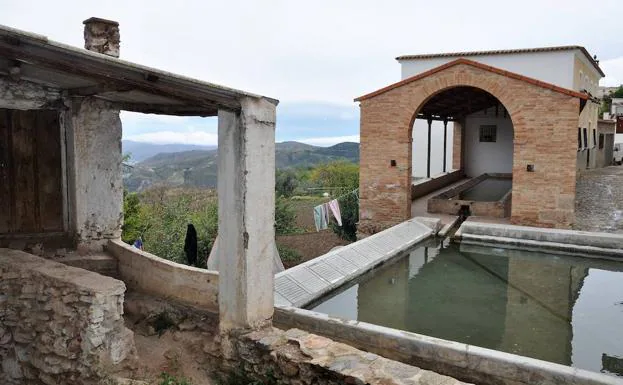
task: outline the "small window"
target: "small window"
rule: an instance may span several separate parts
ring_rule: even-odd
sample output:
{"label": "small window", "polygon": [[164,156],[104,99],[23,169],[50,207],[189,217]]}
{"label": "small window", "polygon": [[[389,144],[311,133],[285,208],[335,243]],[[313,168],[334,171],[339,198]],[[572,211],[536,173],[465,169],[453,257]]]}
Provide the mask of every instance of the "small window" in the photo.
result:
{"label": "small window", "polygon": [[597,146],[597,142],[596,131],[595,129],[592,130],[593,138],[593,142],[592,146],[593,148]]}
{"label": "small window", "polygon": [[588,132],[587,128],[583,128],[583,134],[584,144],[583,148],[587,148],[588,146]]}
{"label": "small window", "polygon": [[480,128],[480,142],[496,142],[496,136],[497,126],[495,125],[481,125]]}
{"label": "small window", "polygon": [[581,150],[582,148],[582,138],[581,129],[582,128],[578,127],[578,150]]}
{"label": "small window", "polygon": [[599,147],[597,148],[602,149],[604,148],[604,143],[605,137],[604,139],[604,134],[599,134]]}

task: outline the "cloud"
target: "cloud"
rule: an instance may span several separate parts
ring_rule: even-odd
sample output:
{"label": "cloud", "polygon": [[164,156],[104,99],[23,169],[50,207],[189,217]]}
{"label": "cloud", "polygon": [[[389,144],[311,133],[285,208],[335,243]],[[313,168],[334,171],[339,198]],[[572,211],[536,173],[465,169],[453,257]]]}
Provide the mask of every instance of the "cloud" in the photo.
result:
{"label": "cloud", "polygon": [[218,145],[218,134],[201,131],[193,131],[189,132],[179,131],[159,131],[155,132],[124,136],[124,139],[140,142],[154,143],[157,144],[170,144],[174,143],[204,145]]}
{"label": "cloud", "polygon": [[601,80],[600,85],[603,86],[616,86],[623,85],[623,57],[614,59],[601,61],[600,66],[606,75],[606,77]]}
{"label": "cloud", "polygon": [[348,136],[321,137],[316,137],[299,139],[298,141],[304,143],[317,146],[331,146],[339,143],[346,142],[359,142],[360,138],[359,135],[350,135]]}

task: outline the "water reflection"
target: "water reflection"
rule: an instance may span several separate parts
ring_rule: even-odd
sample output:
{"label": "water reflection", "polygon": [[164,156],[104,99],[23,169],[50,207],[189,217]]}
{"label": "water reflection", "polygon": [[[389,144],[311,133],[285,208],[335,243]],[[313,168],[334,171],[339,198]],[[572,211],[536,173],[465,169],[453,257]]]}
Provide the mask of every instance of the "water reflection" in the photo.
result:
{"label": "water reflection", "polygon": [[623,264],[590,259],[553,256],[507,250],[464,246],[459,250],[456,246],[442,247],[437,246],[416,248],[407,256],[364,277],[348,289],[316,306],[314,310],[338,316],[513,353],[591,370],[621,375],[623,351],[623,305],[616,304],[623,301]]}

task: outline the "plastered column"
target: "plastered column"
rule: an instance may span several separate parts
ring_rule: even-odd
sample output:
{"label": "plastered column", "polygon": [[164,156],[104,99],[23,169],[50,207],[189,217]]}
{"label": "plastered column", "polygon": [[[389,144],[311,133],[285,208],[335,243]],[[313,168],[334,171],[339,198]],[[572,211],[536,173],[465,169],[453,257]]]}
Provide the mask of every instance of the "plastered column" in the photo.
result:
{"label": "plastered column", "polygon": [[275,185],[275,133],[276,105],[265,99],[248,97],[241,100],[242,109],[240,113],[220,110],[218,116],[218,188],[219,210],[219,238],[217,251],[219,262],[219,312],[221,333],[237,329],[255,329],[270,325],[273,313],[273,291],[274,285],[273,268]]}

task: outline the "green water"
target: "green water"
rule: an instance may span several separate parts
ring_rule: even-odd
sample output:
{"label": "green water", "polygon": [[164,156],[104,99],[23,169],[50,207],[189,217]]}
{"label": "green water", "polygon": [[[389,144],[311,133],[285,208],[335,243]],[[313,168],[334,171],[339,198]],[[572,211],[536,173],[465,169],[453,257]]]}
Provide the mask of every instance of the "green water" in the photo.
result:
{"label": "green water", "polygon": [[312,310],[328,314],[526,356],[608,374],[623,376],[623,263],[585,258],[575,258],[471,246],[419,247],[390,264],[371,272],[333,296],[311,306]]}

